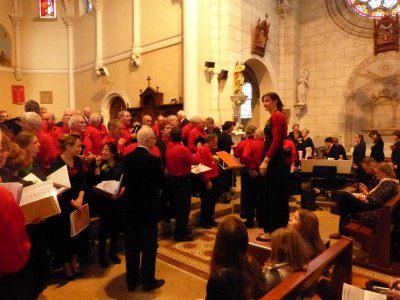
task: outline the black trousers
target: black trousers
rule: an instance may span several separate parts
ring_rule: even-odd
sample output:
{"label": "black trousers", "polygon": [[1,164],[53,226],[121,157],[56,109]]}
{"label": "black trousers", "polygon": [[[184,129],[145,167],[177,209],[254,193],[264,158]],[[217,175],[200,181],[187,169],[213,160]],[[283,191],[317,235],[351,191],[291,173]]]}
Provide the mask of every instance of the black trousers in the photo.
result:
{"label": "black trousers", "polygon": [[99,215],[100,219],[99,238],[99,257],[105,256],[106,240],[110,237],[110,242],[109,255],[114,255],[117,251],[117,245],[119,234],[121,230],[121,221],[122,217],[121,206],[121,201],[103,197],[99,198]]}
{"label": "black trousers", "polygon": [[211,225],[214,221],[213,215],[214,217],[215,206],[218,199],[221,194],[221,188],[219,185],[219,179],[220,178],[216,177],[211,180],[212,184],[212,190],[207,190],[204,182],[202,182],[200,193],[201,202],[200,221],[201,225]]}
{"label": "black trousers", "polygon": [[124,209],[123,211],[125,224],[126,250],[126,270],[127,276],[126,280],[128,284],[136,284],[141,276],[143,284],[151,284],[155,279],[155,269],[157,249],[158,223],[158,216],[156,213],[152,215],[135,207],[124,198]]}
{"label": "black trousers", "polygon": [[260,203],[261,174],[257,177],[253,178],[251,177],[247,168],[242,168],[241,173],[241,213],[245,218],[250,220],[254,219],[256,215],[257,210],[257,219],[259,219],[260,208],[261,202]]}
{"label": "black trousers", "polygon": [[349,215],[360,212],[371,210],[371,208],[365,203],[361,201],[350,193],[343,191],[339,191],[335,192],[337,196],[338,205],[340,213],[339,226],[339,232],[342,233],[345,225],[349,216]]}
{"label": "black trousers", "polygon": [[176,223],[175,221],[175,238],[179,238],[185,236],[188,228],[188,224],[191,205],[191,181],[189,175],[187,176],[170,176],[169,180],[171,184],[170,189],[171,195],[174,202]]}

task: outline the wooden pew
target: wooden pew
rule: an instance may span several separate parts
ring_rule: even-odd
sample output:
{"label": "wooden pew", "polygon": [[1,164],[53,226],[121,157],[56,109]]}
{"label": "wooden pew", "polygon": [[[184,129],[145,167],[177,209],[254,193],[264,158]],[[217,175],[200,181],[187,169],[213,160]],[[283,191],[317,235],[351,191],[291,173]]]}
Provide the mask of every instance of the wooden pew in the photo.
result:
{"label": "wooden pew", "polygon": [[365,261],[355,258],[354,263],[363,267],[371,269],[392,275],[396,275],[400,274],[400,263],[392,262],[391,259],[392,228],[400,223],[400,193],[399,193],[383,205],[376,227],[374,229],[364,225],[355,219],[351,219],[345,226],[345,234],[353,238],[363,246],[369,253],[368,259]]}
{"label": "wooden pew", "polygon": [[[352,268],[352,240],[345,237],[343,237],[334,244],[310,262],[306,271],[302,271],[296,272],[284,280],[280,284],[263,296],[260,300],[294,299],[298,295],[302,295],[313,296],[321,286],[330,295],[329,299],[341,299],[343,283],[347,283],[351,284]],[[324,276],[329,267],[331,269],[329,278]],[[328,299],[328,297],[323,297],[323,299]]]}

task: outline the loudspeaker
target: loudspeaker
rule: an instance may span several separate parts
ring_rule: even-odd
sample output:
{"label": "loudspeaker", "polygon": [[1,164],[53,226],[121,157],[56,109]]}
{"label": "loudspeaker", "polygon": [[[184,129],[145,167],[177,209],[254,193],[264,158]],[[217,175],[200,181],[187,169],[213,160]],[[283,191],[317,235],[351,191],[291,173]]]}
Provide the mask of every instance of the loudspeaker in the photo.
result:
{"label": "loudspeaker", "polygon": [[218,80],[226,80],[228,76],[228,72],[229,71],[222,69],[218,75]]}
{"label": "loudspeaker", "polygon": [[97,69],[96,70],[97,75],[100,76],[105,76],[109,77],[109,72],[107,68],[108,67],[103,66],[105,67],[100,67]]}
{"label": "loudspeaker", "polygon": [[214,68],[215,66],[215,62],[210,61],[206,61],[205,63],[205,67],[210,68]]}

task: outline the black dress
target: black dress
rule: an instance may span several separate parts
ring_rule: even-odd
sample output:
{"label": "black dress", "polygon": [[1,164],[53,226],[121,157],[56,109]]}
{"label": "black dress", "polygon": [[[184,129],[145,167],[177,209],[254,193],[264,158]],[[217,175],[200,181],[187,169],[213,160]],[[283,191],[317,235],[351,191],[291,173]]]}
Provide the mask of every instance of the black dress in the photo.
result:
{"label": "black dress", "polygon": [[395,168],[394,170],[396,174],[396,178],[399,179],[400,179],[400,141],[398,141],[393,145],[391,147],[392,150],[391,159],[394,167],[397,166],[396,170]]}
{"label": "black dress", "polygon": [[[86,229],[74,237],[70,238],[70,231],[71,227],[70,222],[70,214],[76,209],[71,206],[70,201],[76,199],[79,195],[80,191],[84,191],[87,187],[85,173],[84,175],[81,159],[75,156],[73,168],[67,165],[69,178],[71,184],[71,188],[58,196],[58,200],[61,211],[61,214],[52,217],[47,220],[49,232],[52,240],[52,245],[54,248],[57,263],[67,263],[71,262],[74,254],[83,254],[87,249],[87,240]],[[67,164],[59,157],[52,162],[51,173]]]}
{"label": "black dress", "polygon": [[374,158],[377,162],[381,162],[384,161],[385,157],[384,152],[384,143],[382,139],[380,138],[379,138],[372,144],[371,148],[371,152],[370,156]]}

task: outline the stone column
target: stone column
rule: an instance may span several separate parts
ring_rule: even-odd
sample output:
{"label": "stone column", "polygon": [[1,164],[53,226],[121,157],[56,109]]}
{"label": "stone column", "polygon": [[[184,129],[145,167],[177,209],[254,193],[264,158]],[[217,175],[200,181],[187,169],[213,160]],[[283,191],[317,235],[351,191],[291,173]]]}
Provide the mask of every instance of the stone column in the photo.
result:
{"label": "stone column", "polygon": [[199,114],[199,98],[198,100],[199,90],[198,51],[198,0],[184,0],[183,3],[183,98],[184,108],[188,116],[194,116]]}
{"label": "stone column", "polygon": [[15,56],[14,75],[16,80],[19,81],[22,79],[22,70],[20,52],[21,47],[20,38],[20,26],[22,18],[22,15],[10,14],[9,16],[13,24],[14,28],[15,48],[14,54]]}
{"label": "stone column", "polygon": [[133,66],[138,67],[141,63],[141,0],[133,0],[133,25],[132,23],[133,29],[133,41],[131,53],[131,62]]}
{"label": "stone column", "polygon": [[103,21],[103,0],[92,0],[92,2],[96,12],[96,56],[95,65],[96,69],[102,67],[104,62],[103,57],[103,31],[102,27]]}
{"label": "stone column", "polygon": [[71,16],[66,16],[63,18],[65,24],[67,28],[68,42],[68,74],[69,92],[68,90],[69,96],[69,107],[73,109],[75,109],[75,96],[74,75],[74,46],[73,25],[73,17]]}

